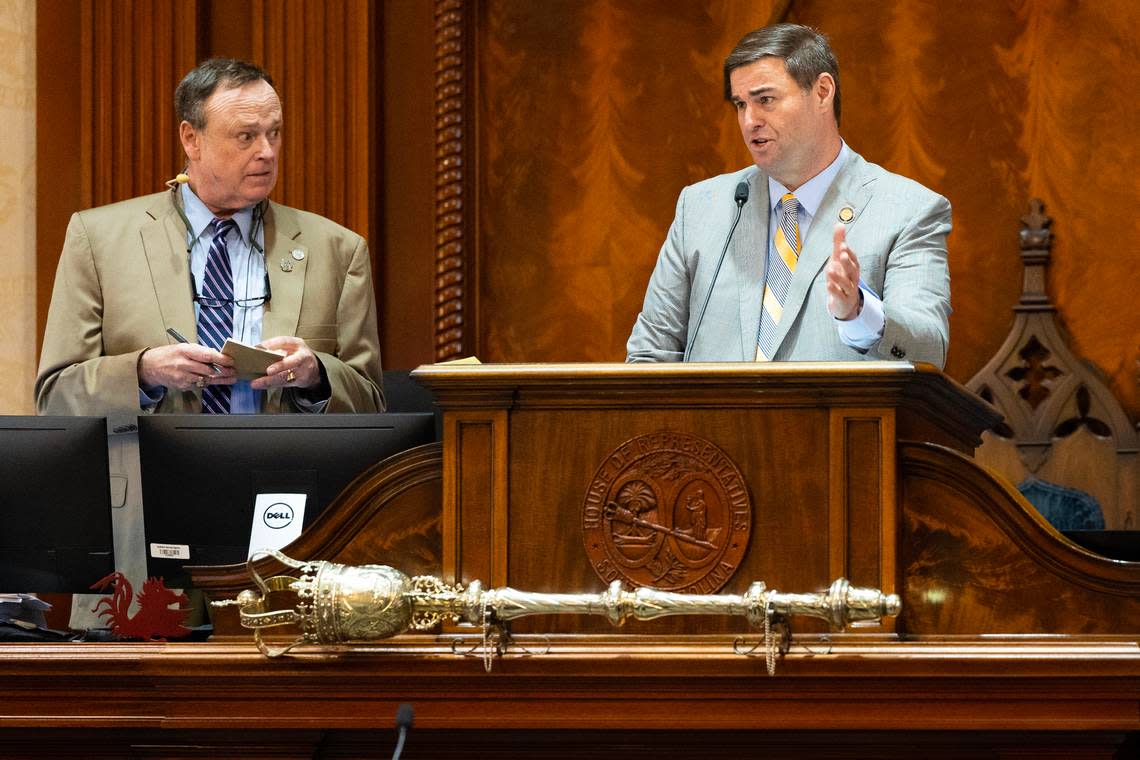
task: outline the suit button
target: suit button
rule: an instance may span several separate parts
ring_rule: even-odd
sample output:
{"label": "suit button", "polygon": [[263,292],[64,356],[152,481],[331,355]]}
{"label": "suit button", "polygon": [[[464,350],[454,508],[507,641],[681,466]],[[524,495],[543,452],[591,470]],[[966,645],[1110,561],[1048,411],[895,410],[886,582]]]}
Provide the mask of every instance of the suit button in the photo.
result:
{"label": "suit button", "polygon": [[901,359],[906,356],[906,351],[902,349],[896,345],[890,349],[890,354],[896,358]]}

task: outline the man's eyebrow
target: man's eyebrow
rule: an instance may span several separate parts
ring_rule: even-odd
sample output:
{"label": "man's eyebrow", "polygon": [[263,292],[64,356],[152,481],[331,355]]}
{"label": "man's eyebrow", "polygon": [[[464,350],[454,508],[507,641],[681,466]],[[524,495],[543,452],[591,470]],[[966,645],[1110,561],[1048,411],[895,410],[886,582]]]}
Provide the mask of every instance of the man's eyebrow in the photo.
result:
{"label": "man's eyebrow", "polygon": [[[261,128],[261,122],[258,120],[247,120],[245,121],[235,122],[232,127],[237,130],[243,130],[247,131],[251,130],[255,131]],[[282,119],[276,119],[269,124],[268,128],[280,127],[282,123]]]}
{"label": "man's eyebrow", "polygon": [[[776,91],[776,86],[765,84],[747,91],[746,96],[749,97],[753,97],[767,93]],[[740,95],[734,94],[730,97],[730,102],[737,103],[743,102],[743,99]]]}

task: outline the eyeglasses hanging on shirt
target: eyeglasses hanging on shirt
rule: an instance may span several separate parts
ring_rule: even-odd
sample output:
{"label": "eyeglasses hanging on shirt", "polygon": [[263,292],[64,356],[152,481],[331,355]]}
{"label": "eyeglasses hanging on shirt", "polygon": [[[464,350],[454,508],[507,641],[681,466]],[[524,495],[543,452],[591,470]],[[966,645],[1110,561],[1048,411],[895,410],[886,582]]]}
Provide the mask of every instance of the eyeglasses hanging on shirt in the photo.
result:
{"label": "eyeglasses hanging on shirt", "polygon": [[194,272],[190,271],[190,278],[193,301],[201,306],[209,308],[219,308],[230,305],[236,306],[240,308],[252,308],[261,306],[271,301],[272,295],[270,280],[267,270],[264,279],[264,295],[256,297],[232,299],[223,299],[200,296]]}
{"label": "eyeglasses hanging on shirt", "polygon": [[[231,305],[244,309],[255,308],[269,303],[273,299],[269,274],[267,268],[264,277],[264,292],[262,296],[233,299],[223,299],[201,296],[192,269],[188,267],[189,271],[192,298],[195,304],[208,308],[220,308]],[[187,231],[187,256],[191,256],[191,250],[195,243],[192,226],[182,207],[179,186],[190,178],[179,175],[179,177],[167,183],[175,197],[175,208]],[[265,201],[253,208],[253,223],[250,231],[249,252],[257,251],[264,258],[264,250],[257,240],[257,236],[263,224]]]}

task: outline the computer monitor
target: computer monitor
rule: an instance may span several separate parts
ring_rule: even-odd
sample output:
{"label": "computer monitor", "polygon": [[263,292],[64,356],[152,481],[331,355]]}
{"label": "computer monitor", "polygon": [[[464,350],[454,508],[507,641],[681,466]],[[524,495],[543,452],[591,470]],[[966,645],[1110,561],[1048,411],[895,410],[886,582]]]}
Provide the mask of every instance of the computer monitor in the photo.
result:
{"label": "computer monitor", "polygon": [[106,422],[104,417],[54,417],[0,416],[0,592],[54,592],[73,593],[90,591],[90,586],[114,571],[114,561]]}
{"label": "computer monitor", "polygon": [[282,493],[305,494],[304,526],[309,524],[356,477],[377,462],[404,450],[436,440],[434,418],[431,413],[381,414],[274,415],[156,415],[139,417],[139,441],[148,575],[164,578],[168,586],[189,586],[185,566],[241,563],[247,558],[257,494]]}
{"label": "computer monitor", "polygon": [[1140,562],[1140,531],[1132,530],[1066,530],[1061,532],[1073,542],[1095,553],[1107,558],[1132,562]]}

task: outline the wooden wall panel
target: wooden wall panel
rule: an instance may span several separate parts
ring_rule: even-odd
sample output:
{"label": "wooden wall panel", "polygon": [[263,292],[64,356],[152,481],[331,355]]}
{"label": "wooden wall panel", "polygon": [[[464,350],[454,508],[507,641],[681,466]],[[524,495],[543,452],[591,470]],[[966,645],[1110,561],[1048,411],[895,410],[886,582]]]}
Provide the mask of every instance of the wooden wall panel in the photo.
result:
{"label": "wooden wall panel", "polygon": [[380,229],[371,240],[378,267],[377,290],[385,368],[409,368],[434,360],[435,337],[436,247],[436,174],[435,83],[436,75],[435,20],[433,3],[421,2],[382,2],[380,50],[382,77],[381,168],[371,183],[374,194],[382,195],[383,204],[376,219]]}
{"label": "wooden wall panel", "polygon": [[183,74],[196,63],[197,7],[193,2],[170,3],[165,0],[118,0],[114,2],[41,3],[37,7],[37,320],[40,339],[68,218],[74,211],[156,191],[184,165],[174,121],[172,92]]}
{"label": "wooden wall panel", "polygon": [[170,3],[163,0],[132,0],[128,2],[82,3],[79,27],[81,34],[79,98],[82,124],[79,160],[83,205],[94,206],[156,191],[184,164],[172,107],[172,92],[184,73],[196,63],[196,5],[192,3]]}
{"label": "wooden wall panel", "polygon": [[286,147],[282,155],[280,179],[272,198],[282,203],[326,216],[368,238],[372,232],[373,154],[375,111],[373,92],[373,4],[368,0],[346,0],[331,3],[301,2],[286,0],[252,0],[250,9],[251,59],[264,66],[275,80],[285,115],[283,134]]}
{"label": "wooden wall panel", "polygon": [[479,292],[482,357],[494,361],[611,361],[624,359],[624,344],[682,185],[741,164],[745,152],[720,87],[722,55],[746,29],[765,24],[771,9],[768,3],[662,3],[649,0],[622,2],[569,0],[544,4],[544,13],[534,13],[532,4],[515,0],[486,0],[479,22],[479,228],[481,252]]}
{"label": "wooden wall panel", "polygon": [[857,152],[946,194],[954,205],[954,231],[950,238],[953,305],[948,373],[963,382],[975,373],[1003,342],[1021,286],[1016,234],[1029,196],[1044,198],[1057,235],[1049,290],[1074,338],[1074,347],[1104,370],[1133,418],[1140,417],[1137,365],[1140,349],[1140,300],[1132,298],[1134,252],[1124,242],[1138,237],[1135,125],[1140,119],[1137,100],[1112,94],[1140,89],[1140,16],[1131,0],[977,3],[963,2],[856,3],[810,0],[776,4],[726,0],[665,4],[648,0],[549,2],[539,14],[527,0],[483,0],[478,12],[479,312],[481,356],[490,361],[620,360],[681,186],[749,163],[731,113],[721,99],[722,59],[743,33],[766,23],[772,11],[828,32],[841,63],[843,135]]}

